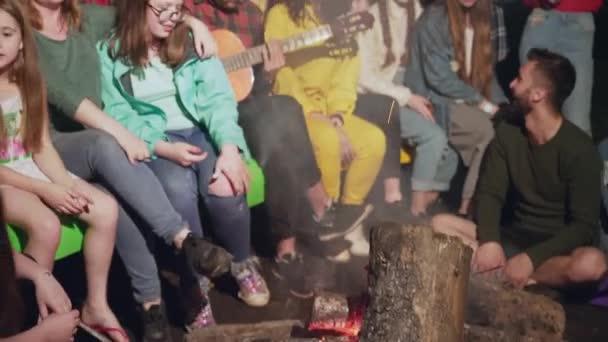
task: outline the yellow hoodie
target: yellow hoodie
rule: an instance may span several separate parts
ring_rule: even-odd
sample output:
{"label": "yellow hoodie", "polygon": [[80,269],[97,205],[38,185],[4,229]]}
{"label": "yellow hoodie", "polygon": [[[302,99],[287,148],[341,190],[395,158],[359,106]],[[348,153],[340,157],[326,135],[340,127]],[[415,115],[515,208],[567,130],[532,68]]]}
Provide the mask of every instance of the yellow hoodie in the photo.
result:
{"label": "yellow hoodie", "polygon": [[[273,90],[274,94],[288,95],[296,99],[302,105],[305,115],[314,112],[318,112],[328,115],[336,113],[341,113],[346,121],[353,113],[357,97],[357,87],[360,69],[360,62],[358,56],[352,57],[323,57],[317,58],[296,67],[291,67],[287,65],[279,70],[276,75]],[[315,28],[321,25],[309,3],[306,7],[307,14],[302,23],[295,23],[289,15],[287,7],[283,4],[278,4],[268,11],[265,28],[265,40],[284,39]]]}

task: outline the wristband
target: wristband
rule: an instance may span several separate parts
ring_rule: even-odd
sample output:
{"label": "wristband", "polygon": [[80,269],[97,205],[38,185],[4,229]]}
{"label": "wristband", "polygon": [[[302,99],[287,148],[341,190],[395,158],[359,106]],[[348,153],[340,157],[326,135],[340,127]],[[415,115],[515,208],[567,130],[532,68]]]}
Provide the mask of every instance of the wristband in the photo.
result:
{"label": "wristband", "polygon": [[489,101],[485,101],[485,99],[480,105],[480,109],[488,114],[493,114],[495,109],[495,106],[491,103]]}

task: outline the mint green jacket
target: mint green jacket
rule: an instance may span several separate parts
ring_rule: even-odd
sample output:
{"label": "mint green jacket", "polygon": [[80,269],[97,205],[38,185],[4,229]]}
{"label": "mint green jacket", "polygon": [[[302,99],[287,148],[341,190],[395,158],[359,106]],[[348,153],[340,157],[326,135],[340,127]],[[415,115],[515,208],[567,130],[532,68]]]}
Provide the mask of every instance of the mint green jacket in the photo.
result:
{"label": "mint green jacket", "polygon": [[[213,144],[218,150],[225,144],[234,144],[238,146],[247,160],[251,158],[242,129],[238,124],[237,102],[222,64],[218,58],[214,57],[198,59],[191,44],[186,43],[192,48],[187,48],[186,57],[183,62],[174,69],[174,82],[176,86],[178,101],[185,113],[205,131],[209,133]],[[97,46],[101,65],[102,97],[104,111],[115,119],[146,143],[150,152],[154,154],[154,147],[161,140],[168,140],[165,132],[167,120],[166,114],[158,107],[134,98],[130,76],[134,68],[124,64],[120,59],[114,60],[108,55],[109,45],[108,41],[101,41]]]}

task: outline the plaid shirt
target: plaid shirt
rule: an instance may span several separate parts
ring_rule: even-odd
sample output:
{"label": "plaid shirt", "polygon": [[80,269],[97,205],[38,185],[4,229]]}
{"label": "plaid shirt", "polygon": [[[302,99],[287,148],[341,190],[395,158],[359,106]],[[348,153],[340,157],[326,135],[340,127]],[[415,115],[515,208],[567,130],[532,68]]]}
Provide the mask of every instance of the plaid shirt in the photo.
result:
{"label": "plaid shirt", "polygon": [[226,29],[238,35],[245,47],[249,48],[263,43],[264,18],[261,10],[252,2],[248,0],[243,0],[237,11],[233,13],[223,11],[214,7],[207,0],[185,0],[184,5],[192,11],[194,15],[208,25],[211,30],[218,29]]}
{"label": "plaid shirt", "polygon": [[112,1],[110,0],[82,0],[79,2],[83,3],[94,4],[104,6],[108,6],[112,5]]}
{"label": "plaid shirt", "polygon": [[509,50],[507,39],[507,32],[505,24],[504,17],[503,8],[496,6],[491,6],[492,11],[491,16],[491,41],[494,42],[494,49],[497,62],[503,61],[507,57]]}

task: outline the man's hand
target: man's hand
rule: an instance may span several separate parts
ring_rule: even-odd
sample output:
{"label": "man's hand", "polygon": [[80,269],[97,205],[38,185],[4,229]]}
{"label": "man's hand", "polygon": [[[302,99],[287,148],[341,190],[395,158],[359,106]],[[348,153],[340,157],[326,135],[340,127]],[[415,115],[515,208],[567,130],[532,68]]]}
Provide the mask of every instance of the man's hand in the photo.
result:
{"label": "man's hand", "polygon": [[171,151],[168,156],[168,158],[179,164],[184,167],[187,167],[193,164],[204,160],[207,156],[207,152],[202,152],[200,148],[196,146],[189,144],[181,142],[171,143]]}
{"label": "man's hand", "polygon": [[412,94],[409,99],[407,106],[422,115],[423,117],[432,122],[435,123],[435,119],[433,115],[433,107],[431,102],[427,99],[419,95]]}
{"label": "man's hand", "polygon": [[216,55],[218,50],[216,41],[215,40],[207,26],[201,21],[189,15],[184,18],[186,24],[189,26],[192,32],[195,48],[197,54],[200,58],[204,58]]}
{"label": "man's hand", "polygon": [[528,282],[534,271],[534,267],[532,262],[529,256],[525,253],[520,253],[513,257],[508,260],[505,268],[504,273],[508,281],[516,287],[521,288],[525,286]]}
{"label": "man's hand", "polygon": [[240,154],[236,145],[224,145],[215,166],[215,172],[212,179],[217,179],[220,174],[224,174],[229,181],[234,191],[235,195],[239,195],[249,191],[249,187],[251,182],[251,177],[247,167]]}
{"label": "man's hand", "polygon": [[145,142],[131,133],[127,131],[122,134],[116,137],[118,144],[122,147],[131,163],[134,164],[138,161],[144,161],[150,159],[150,154],[147,147]]}
{"label": "man's hand", "polygon": [[285,58],[284,54],[282,50],[280,41],[276,40],[272,40],[267,42],[264,49],[262,53],[264,64],[264,70],[272,76],[278,69],[282,68],[285,64]]}
{"label": "man's hand", "polygon": [[506,260],[503,249],[499,243],[495,242],[488,242],[479,246],[475,253],[473,257],[473,271],[476,273],[481,273],[497,269],[505,265]]}

